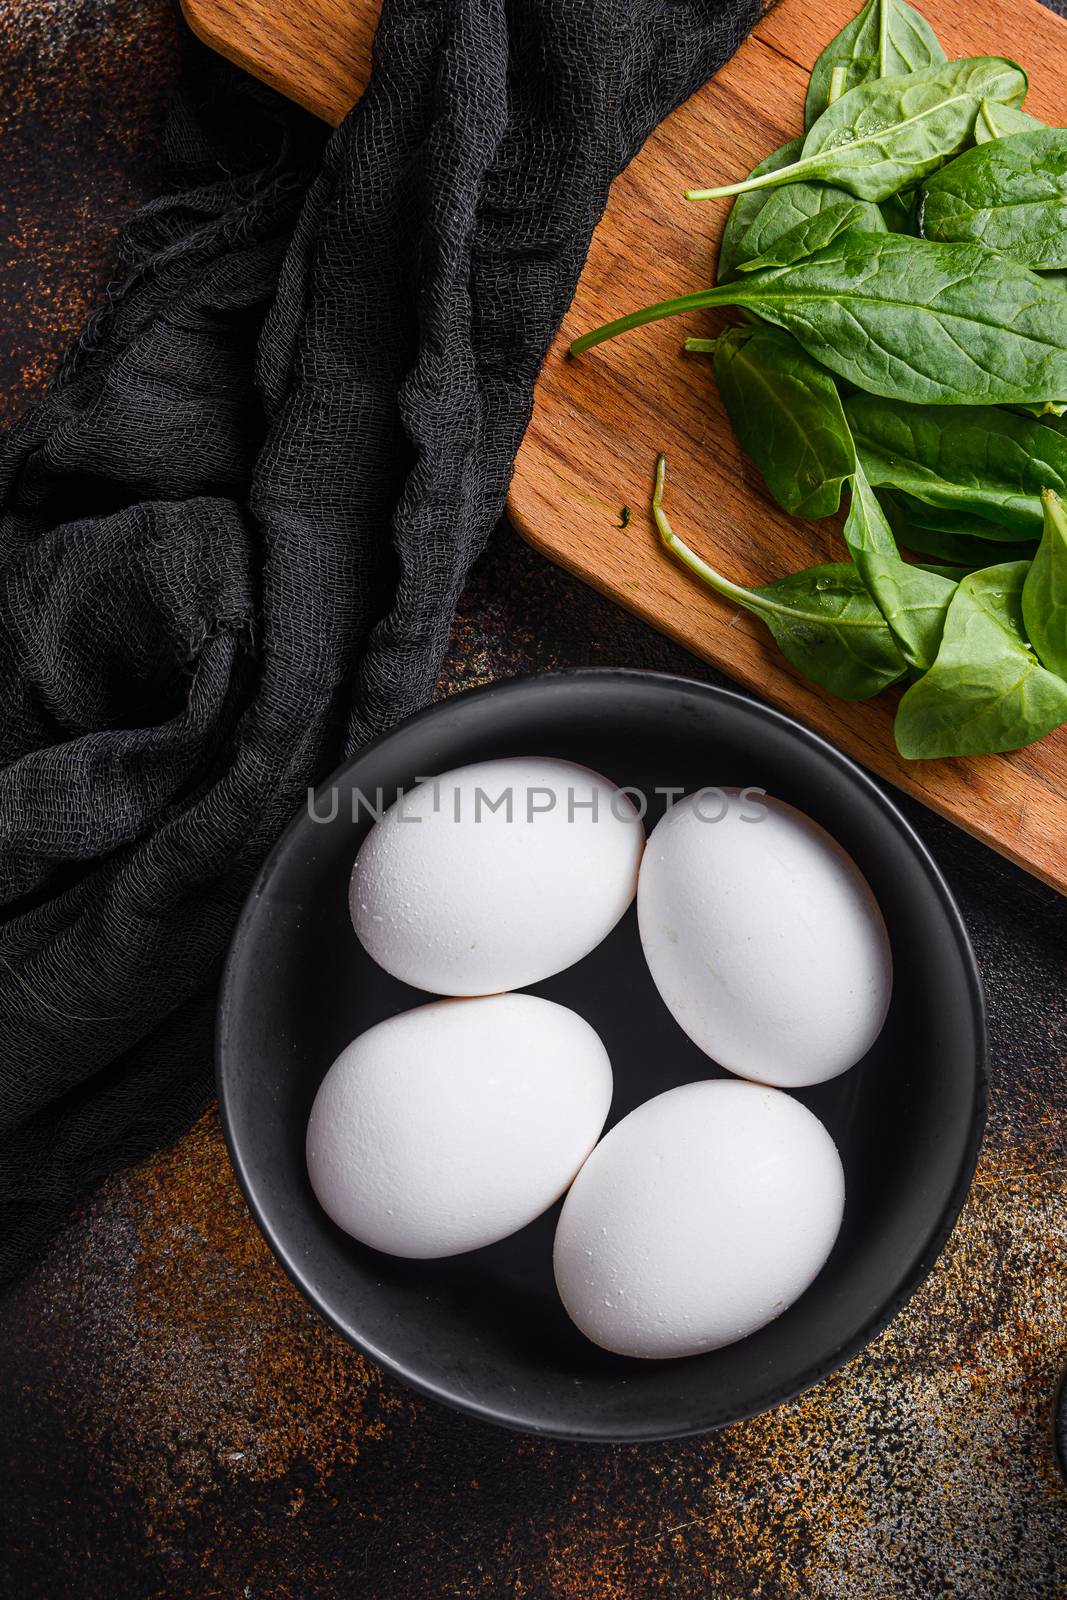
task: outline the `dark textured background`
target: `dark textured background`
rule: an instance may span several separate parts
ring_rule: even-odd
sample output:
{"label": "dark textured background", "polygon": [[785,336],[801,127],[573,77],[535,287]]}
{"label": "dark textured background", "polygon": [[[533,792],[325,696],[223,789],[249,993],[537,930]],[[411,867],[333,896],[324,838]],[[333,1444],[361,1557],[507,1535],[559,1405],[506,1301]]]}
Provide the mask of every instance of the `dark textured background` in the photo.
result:
{"label": "dark textured background", "polygon": [[[886,1333],[844,1371],[789,1407],[702,1441],[652,1447],[576,1447],[514,1437],[442,1411],[386,1381],[319,1321],[275,1267],[245,1211],[212,1113],[172,1151],[105,1186],[76,1217],[37,1269],[0,1302],[0,1593],[25,1599],[416,1600],[509,1595],[534,1600],[749,1600],[935,1600],[1046,1600],[1067,1594],[1067,1500],[1050,1453],[1049,1404],[1064,1351],[1066,929],[1059,899],[925,812],[908,807],[959,895],[987,983],[993,1038],[991,1123],[971,1200],[934,1274]],[[0,424],[39,388],[109,278],[116,225],[153,187],[154,138],[176,65],[169,0],[0,0]],[[465,596],[440,694],[517,672],[569,665],[627,664],[709,675],[698,663],[544,563],[502,528]]]}

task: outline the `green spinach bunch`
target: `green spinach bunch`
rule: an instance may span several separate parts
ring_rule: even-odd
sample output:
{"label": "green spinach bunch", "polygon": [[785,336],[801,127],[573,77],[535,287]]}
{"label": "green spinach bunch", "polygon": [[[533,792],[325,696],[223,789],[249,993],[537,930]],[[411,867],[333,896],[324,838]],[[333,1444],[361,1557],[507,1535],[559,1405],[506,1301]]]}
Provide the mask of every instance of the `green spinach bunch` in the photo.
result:
{"label": "green spinach bunch", "polygon": [[693,201],[735,196],[722,237],[715,285],[630,313],[573,341],[574,355],[631,328],[685,311],[736,306],[746,321],[685,346],[713,357],[716,383],[735,431],[778,504],[797,518],[834,517],[847,496],[842,557],[748,588],[712,569],[671,527],[664,504],[666,462],[658,460],[651,508],[664,547],[708,587],[762,619],[791,665],[836,697],[862,701],[895,684],[903,688],[894,726],[898,749],[908,759],[960,756],[1015,750],[1067,722],[1067,130],[1047,127],[1022,110],[1027,74],[1011,60],[986,56],[949,62],[928,22],[904,0],[869,0],[815,63],[804,108],[805,134],[775,151],[736,184],[686,191]]}

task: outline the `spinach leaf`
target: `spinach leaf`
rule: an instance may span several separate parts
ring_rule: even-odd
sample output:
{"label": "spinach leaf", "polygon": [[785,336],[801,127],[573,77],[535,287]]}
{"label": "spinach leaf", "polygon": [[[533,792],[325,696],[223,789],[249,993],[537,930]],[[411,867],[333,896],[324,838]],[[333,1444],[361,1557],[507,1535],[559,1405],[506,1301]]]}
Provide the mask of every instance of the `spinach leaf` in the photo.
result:
{"label": "spinach leaf", "polygon": [[[916,215],[919,190],[901,191],[889,197],[879,205],[888,231],[913,235],[917,232]],[[785,190],[776,192],[789,193],[788,186]]]}
{"label": "spinach leaf", "polygon": [[879,486],[879,497],[884,502],[895,497],[911,521],[922,528],[940,531],[952,535],[991,542],[996,545],[995,555],[998,562],[1008,559],[1002,552],[1008,543],[1018,546],[1021,553],[1019,559],[1032,557],[1036,537],[1012,539],[1010,531],[998,525],[995,519],[980,516],[968,511],[947,508],[922,502],[909,496],[905,491],[890,491],[884,486]]}
{"label": "spinach leaf", "polygon": [[940,565],[929,563],[917,563],[917,568],[922,571],[949,579],[956,585],[968,573],[985,569],[983,564],[950,564]]}
{"label": "spinach leaf", "polygon": [[941,645],[933,667],[902,696],[895,722],[896,743],[906,758],[934,758],[994,753],[1018,748],[1040,738],[1067,721],[1067,682],[1043,668],[1027,645],[1022,620],[1022,592],[1030,564],[1018,561],[988,568],[962,578],[948,608]]}
{"label": "spinach leaf", "polygon": [[844,536],[855,565],[876,605],[885,619],[908,666],[919,671],[927,671],[937,655],[947,610],[957,582],[919,566],[908,565],[900,556],[888,524],[861,467],[857,466]]}
{"label": "spinach leaf", "polygon": [[844,408],[863,467],[872,484],[906,493],[913,500],[989,522],[988,538],[1040,538],[1043,519],[1041,492],[1048,486],[1067,493],[1067,437],[1031,418],[996,407],[913,406],[859,393],[848,398]]}
{"label": "spinach leaf", "polygon": [[806,676],[837,697],[855,701],[869,698],[904,675],[906,669],[889,630],[853,565],[837,563],[816,566],[756,589],[733,584],[710,567],[673,532],[664,509],[665,459],[658,457],[652,510],[664,547],[708,587],[762,618],[788,661]]}
{"label": "spinach leaf", "polygon": [[[719,248],[716,273],[716,283],[725,283],[735,276],[738,262],[743,258],[742,241],[757,217],[778,191],[757,189],[738,196],[733,203],[725,224]],[[794,162],[802,150],[803,140],[799,138],[788,142],[765,158],[753,169],[752,176],[757,177],[777,170]]]}
{"label": "spinach leaf", "polygon": [[998,544],[993,548],[976,538],[920,528],[897,520],[891,507],[886,507],[886,515],[900,544],[912,553],[947,567],[968,570],[980,570],[990,565],[991,557],[998,561],[1030,560],[1033,553],[1032,547],[1016,542]]}
{"label": "spinach leaf", "polygon": [[1044,497],[1045,520],[1042,540],[1026,578],[1022,594],[1022,614],[1029,639],[1043,667],[1067,680],[1067,509],[1057,494],[1047,491]]}
{"label": "spinach leaf", "polygon": [[835,66],[844,68],[844,92],[872,79],[902,74],[946,61],[946,56],[928,22],[904,0],[868,0],[862,9],[826,47],[817,59],[810,80],[805,103],[805,126],[809,129],[831,102],[830,82]]}
{"label": "spinach leaf", "polygon": [[812,361],[788,334],[763,324],[750,328],[732,328],[715,343],[715,376],[727,413],[741,444],[760,469],[772,494],[788,513],[818,519],[835,513],[839,506],[843,484],[854,470],[855,455],[836,386],[827,372]]}
{"label": "spinach leaf", "polygon": [[1041,129],[1046,125],[1017,107],[1004,104],[994,100],[985,100],[981,105],[975,125],[974,136],[977,146],[992,140],[1020,132]]}
{"label": "spinach leaf", "polygon": [[1004,58],[976,57],[929,67],[910,74],[879,79],[850,90],[825,110],[807,134],[800,157],[790,165],[734,184],[686,191],[688,200],[704,200],[808,179],[836,184],[861,198],[880,202],[904,187],[910,187],[969,144],[983,98],[1019,105],[1027,92],[1027,76],[1021,68]]}
{"label": "spinach leaf", "polygon": [[1053,423],[1067,414],[1067,403],[1047,401],[1042,404],[1023,405],[1010,408],[1013,412],[1018,412],[1038,419],[1046,424]]}
{"label": "spinach leaf", "polygon": [[966,152],[927,180],[919,207],[919,230],[923,237],[943,242],[974,240],[1033,269],[1059,269],[1067,267],[1067,129],[1048,129],[998,138]]}
{"label": "spinach leaf", "polygon": [[895,234],[870,234],[849,230],[816,254],[792,266],[744,275],[744,280],[648,306],[579,337],[570,347],[574,356],[629,329],[682,311],[735,304],[787,329],[814,358],[848,382],[886,398],[938,404],[1039,403],[1067,392],[1067,330],[1063,291],[1025,269],[974,244],[940,245]]}
{"label": "spinach leaf", "polygon": [[1033,544],[1022,541],[1009,541],[994,524],[960,513],[940,511],[909,500],[908,496],[881,489],[878,497],[896,540],[910,551],[947,563],[979,569],[994,561],[1029,560],[1034,554]]}
{"label": "spinach leaf", "polygon": [[858,201],[844,189],[813,182],[792,184],[773,191],[756,191],[738,198],[735,204],[762,196],[763,205],[739,243],[735,271],[755,257],[763,256],[775,249],[781,239],[806,223],[843,204],[862,206],[868,221],[866,231],[885,231],[869,220],[868,202]]}
{"label": "spinach leaf", "polygon": [[[843,202],[829,206],[786,230],[763,254],[740,262],[738,271],[745,273],[776,266],[790,265],[816,252],[850,227],[879,234],[887,231],[881,212],[873,203],[845,198]],[[775,194],[787,195],[807,185],[796,185]]]}

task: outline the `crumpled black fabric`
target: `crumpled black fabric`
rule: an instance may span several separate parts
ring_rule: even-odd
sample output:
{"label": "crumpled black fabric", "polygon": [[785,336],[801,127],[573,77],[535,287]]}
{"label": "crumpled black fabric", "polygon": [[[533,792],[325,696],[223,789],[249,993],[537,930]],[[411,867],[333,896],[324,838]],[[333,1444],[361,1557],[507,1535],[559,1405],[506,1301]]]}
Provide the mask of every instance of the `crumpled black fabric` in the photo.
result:
{"label": "crumpled black fabric", "polygon": [[757,18],[753,0],[385,0],[368,93],[332,138],[300,112],[193,45],[184,87],[166,131],[167,192],[133,219],[122,242],[125,277],[68,358],[50,392],[0,443],[0,1277],[17,1271],[87,1185],[177,1135],[209,1098],[215,988],[226,943],[254,871],[307,792],[341,757],[429,699],[465,575],[499,517],[539,366],[571,295],[610,183],[659,121],[723,63]]}

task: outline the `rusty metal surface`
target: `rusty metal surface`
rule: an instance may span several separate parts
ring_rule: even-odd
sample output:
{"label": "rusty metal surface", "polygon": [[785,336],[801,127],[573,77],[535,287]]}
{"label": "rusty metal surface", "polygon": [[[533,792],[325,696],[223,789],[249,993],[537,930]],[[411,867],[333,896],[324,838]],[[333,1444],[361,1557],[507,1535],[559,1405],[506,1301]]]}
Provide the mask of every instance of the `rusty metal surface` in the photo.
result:
{"label": "rusty metal surface", "polygon": [[[1049,1600],[1067,1594],[1067,1498],[1050,1451],[1049,1406],[1064,1351],[1065,1109],[1067,942],[1062,901],[944,824],[909,808],[957,891],[988,983],[993,1041],[991,1120],[974,1192],[934,1274],[886,1332],[840,1374],[778,1412],[701,1441],[638,1448],[559,1445],[507,1435],[420,1401],[382,1377],[324,1326],[277,1269],[245,1211],[212,1113],[170,1152],[104,1186],[0,1308],[0,1593],[25,1599],[414,1600],[513,1595],[529,1600],[935,1600]],[[108,278],[115,224],[152,185],[153,135],[174,68],[173,28],[166,0],[0,0],[0,418],[10,417],[38,385]],[[691,658],[547,565],[503,530],[465,595],[440,693],[519,671],[562,665],[638,664],[712,676]]]}

